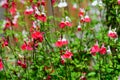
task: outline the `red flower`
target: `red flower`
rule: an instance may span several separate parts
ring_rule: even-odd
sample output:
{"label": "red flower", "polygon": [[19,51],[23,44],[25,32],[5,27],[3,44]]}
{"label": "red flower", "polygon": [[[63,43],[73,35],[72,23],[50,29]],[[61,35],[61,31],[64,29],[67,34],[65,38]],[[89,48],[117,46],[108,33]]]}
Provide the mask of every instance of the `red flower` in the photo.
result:
{"label": "red flower", "polygon": [[31,44],[27,44],[26,41],[21,47],[22,50],[33,50],[33,46],[32,48]]}
{"label": "red flower", "polygon": [[8,46],[8,41],[7,40],[3,40],[2,47]]}
{"label": "red flower", "polygon": [[49,75],[48,75],[46,80],[51,80],[51,76]]}
{"label": "red flower", "polygon": [[7,0],[3,0],[0,2],[0,6],[1,6],[6,9],[8,8],[8,1]]}
{"label": "red flower", "polygon": [[54,5],[56,1],[57,0],[51,0],[52,5]]}
{"label": "red flower", "polygon": [[100,49],[98,43],[96,43],[90,50],[90,52],[94,57],[98,51],[99,52]]}
{"label": "red flower", "polygon": [[27,67],[26,63],[22,63],[21,66],[23,68],[27,68]]}
{"label": "red flower", "polygon": [[43,37],[42,33],[41,33],[37,31],[36,31],[32,33],[32,38],[35,40],[39,40],[39,42],[42,42],[43,41]]}
{"label": "red flower", "polygon": [[0,71],[3,70],[3,64],[1,58],[0,61]]}
{"label": "red flower", "polygon": [[80,21],[81,23],[85,22],[84,18],[82,16]]}
{"label": "red flower", "polygon": [[65,60],[63,59],[61,59],[60,62],[63,66],[65,64]]}
{"label": "red flower", "polygon": [[20,59],[19,61],[18,59],[17,64],[21,66],[22,63]]}
{"label": "red flower", "polygon": [[65,52],[66,53],[61,56],[61,57],[63,60],[67,58],[67,59],[71,59],[71,58],[73,55],[73,53],[68,50]]}
{"label": "red flower", "polygon": [[45,14],[43,13],[39,15],[37,14],[35,14],[35,17],[39,20],[43,22],[46,22],[47,20],[47,18]]}
{"label": "red flower", "polygon": [[17,11],[15,2],[12,2],[12,5],[10,9],[9,10],[9,11],[12,16],[16,14],[16,10]]}
{"label": "red flower", "polygon": [[61,39],[56,42],[55,45],[57,47],[61,47],[68,44],[68,42],[64,37],[61,41]]}
{"label": "red flower", "polygon": [[117,33],[115,31],[109,30],[108,35],[108,37],[113,38],[114,38],[114,39],[118,37]]}
{"label": "red flower", "polygon": [[101,53],[99,54],[104,54],[102,55],[106,54],[106,50],[107,52],[106,47],[105,48],[103,43],[102,47],[101,47],[99,52]]}
{"label": "red flower", "polygon": [[9,11],[11,15],[15,15],[16,11],[16,8],[15,7],[11,7]]}
{"label": "red flower", "polygon": [[8,17],[5,21],[4,30],[5,30],[10,27],[11,27],[11,22],[9,18]]}
{"label": "red flower", "polygon": [[44,6],[46,5],[45,0],[42,0],[41,5]]}
{"label": "red flower", "polygon": [[68,21],[65,22],[66,26],[71,27],[72,25],[72,23]]}
{"label": "red flower", "polygon": [[87,14],[84,19],[84,21],[88,23],[92,21],[91,20]]}
{"label": "red flower", "polygon": [[79,15],[78,13],[79,17],[80,17],[84,16],[85,12],[85,10],[81,8],[80,7]]}
{"label": "red flower", "polygon": [[62,47],[63,46],[62,41],[63,40],[58,40],[55,44],[56,47]]}
{"label": "red flower", "polygon": [[64,28],[66,26],[66,22],[62,21],[61,21],[59,25],[60,28]]}

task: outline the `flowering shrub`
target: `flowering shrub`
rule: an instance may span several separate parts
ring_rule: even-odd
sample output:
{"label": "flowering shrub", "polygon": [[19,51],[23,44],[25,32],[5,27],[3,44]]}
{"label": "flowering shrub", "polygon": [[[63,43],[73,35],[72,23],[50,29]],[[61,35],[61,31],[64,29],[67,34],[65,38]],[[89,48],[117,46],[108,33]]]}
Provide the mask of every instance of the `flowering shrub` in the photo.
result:
{"label": "flowering shrub", "polygon": [[[0,46],[0,75],[0,79],[5,80],[9,79],[12,80],[115,80],[120,79],[119,74],[120,76],[120,41],[119,36],[117,33],[120,25],[115,26],[116,28],[112,27],[114,24],[108,22],[107,15],[105,0],[101,1],[102,0],[94,0],[90,2],[88,7],[84,9],[79,6],[79,1],[70,0],[73,6],[71,10],[77,11],[77,18],[73,18],[75,17],[68,14],[70,13],[65,9],[69,4],[64,0],[50,0],[49,6],[50,4],[53,9],[58,8],[62,11],[62,15],[58,18],[54,15],[49,17],[46,13],[46,0],[16,0],[18,1],[10,0],[3,0],[0,2],[0,6],[6,10],[5,15],[6,19],[1,21],[0,28]],[[22,10],[18,8],[17,5],[19,3],[26,8]],[[120,0],[113,2],[119,7]],[[30,20],[29,24],[26,20],[26,16]],[[107,22],[112,25],[112,26],[108,26]],[[74,23],[74,20],[77,21],[77,24]],[[110,3],[114,0],[107,2]],[[118,9],[114,8],[114,11]],[[54,21],[57,23],[55,25]]]}

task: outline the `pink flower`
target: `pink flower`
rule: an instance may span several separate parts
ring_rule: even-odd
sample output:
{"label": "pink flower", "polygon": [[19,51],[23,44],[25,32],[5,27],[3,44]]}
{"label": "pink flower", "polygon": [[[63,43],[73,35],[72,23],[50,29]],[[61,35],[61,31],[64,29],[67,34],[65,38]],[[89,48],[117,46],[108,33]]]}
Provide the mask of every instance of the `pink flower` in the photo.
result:
{"label": "pink flower", "polygon": [[107,50],[106,51],[106,47],[104,47],[104,44],[103,44],[99,51],[99,53],[103,55],[106,54]]}
{"label": "pink flower", "polygon": [[64,53],[66,54],[61,55],[61,57],[63,60],[66,59],[71,59],[71,58],[73,55],[73,53],[68,50]]}
{"label": "pink flower", "polygon": [[112,32],[111,28],[108,33],[108,37],[113,38],[114,38],[114,39],[118,37],[117,33],[115,32],[115,28]]}
{"label": "pink flower", "polygon": [[84,16],[85,12],[85,10],[81,8],[80,9],[78,16],[80,17]]}
{"label": "pink flower", "polygon": [[3,70],[3,66],[2,59],[0,59],[0,71]]}
{"label": "pink flower", "polygon": [[98,44],[97,41],[95,45],[94,43],[94,45],[90,50],[90,52],[94,57],[98,51],[99,52],[100,49]]}
{"label": "pink flower", "polygon": [[42,33],[38,32],[40,31],[36,31],[32,33],[32,38],[35,40],[39,40],[37,41],[41,42],[43,41],[43,37]]}
{"label": "pink flower", "polygon": [[84,19],[84,21],[88,23],[92,21],[91,20],[87,14]]}
{"label": "pink flower", "polygon": [[60,28],[62,28],[66,27],[66,22],[62,21],[61,21],[59,25]]}
{"label": "pink flower", "polygon": [[120,0],[118,0],[118,4],[120,5]]}

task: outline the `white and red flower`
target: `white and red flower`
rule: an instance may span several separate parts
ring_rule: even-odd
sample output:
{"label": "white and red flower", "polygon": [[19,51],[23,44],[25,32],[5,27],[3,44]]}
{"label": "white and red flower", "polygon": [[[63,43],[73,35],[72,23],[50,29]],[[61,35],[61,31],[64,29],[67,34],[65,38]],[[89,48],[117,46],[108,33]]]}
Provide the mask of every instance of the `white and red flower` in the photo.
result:
{"label": "white and red flower", "polygon": [[114,39],[118,37],[117,33],[114,31],[117,29],[112,30],[110,29],[108,33],[108,37],[113,38]]}
{"label": "white and red flower", "polygon": [[84,19],[84,22],[88,23],[92,21],[91,20],[89,16],[87,14]]}
{"label": "white and red flower", "polygon": [[32,7],[28,8],[30,7],[27,7],[24,13],[25,15],[29,15],[33,14],[34,11]]}
{"label": "white and red flower", "polygon": [[55,44],[56,47],[61,47],[68,44],[68,42],[64,37],[63,39],[59,39]]}
{"label": "white and red flower", "polygon": [[80,8],[78,15],[79,17],[83,17],[85,13],[85,10],[82,8]]}

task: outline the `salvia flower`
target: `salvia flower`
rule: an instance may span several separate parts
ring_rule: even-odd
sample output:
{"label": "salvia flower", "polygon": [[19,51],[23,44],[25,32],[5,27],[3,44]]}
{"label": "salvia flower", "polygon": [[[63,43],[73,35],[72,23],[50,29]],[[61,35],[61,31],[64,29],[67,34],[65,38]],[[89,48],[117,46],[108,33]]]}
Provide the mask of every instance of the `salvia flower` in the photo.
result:
{"label": "salvia flower", "polygon": [[85,10],[82,8],[80,8],[78,16],[81,17],[83,17],[85,13]]}
{"label": "salvia flower", "polygon": [[67,4],[66,0],[62,1],[64,0],[61,0],[59,4],[58,5],[59,8],[62,8],[67,7],[68,4]]}
{"label": "salvia flower", "polygon": [[18,60],[17,63],[18,65],[25,69],[26,67],[27,69],[27,67],[26,63],[20,60]]}
{"label": "salvia flower", "polygon": [[4,70],[3,69],[3,63],[1,58],[0,60],[0,71]]}
{"label": "salvia flower", "polygon": [[61,57],[63,60],[66,59],[72,59],[70,58],[74,55],[73,54],[70,50],[66,50],[65,54],[61,55]]}
{"label": "salvia flower", "polygon": [[66,17],[66,21],[65,22],[66,26],[71,27],[72,25],[71,19],[67,16]]}
{"label": "salvia flower", "polygon": [[117,1],[120,6],[120,0]]}
{"label": "salvia flower", "polygon": [[17,12],[17,13],[14,17],[12,21],[13,26],[18,27],[18,22],[17,24],[18,21],[19,15],[20,17],[19,12]]}
{"label": "salvia flower", "polygon": [[97,41],[96,44],[95,43],[91,49],[90,48],[90,52],[94,57],[98,51],[99,52],[100,49]]}
{"label": "salvia flower", "polygon": [[114,39],[118,37],[117,33],[115,32],[116,28],[112,30],[111,29],[110,27],[108,34],[108,38],[109,37]]}
{"label": "salvia flower", "polygon": [[42,22],[46,22],[47,20],[46,14],[44,13],[40,13],[42,14],[36,14],[35,17]]}
{"label": "salvia flower", "polygon": [[42,6],[45,6],[46,4],[45,0],[42,0],[41,3]]}
{"label": "salvia flower", "polygon": [[84,22],[88,23],[92,21],[91,20],[89,16],[87,14],[84,19]]}
{"label": "salvia flower", "polygon": [[99,53],[103,55],[106,54],[107,50],[106,51],[106,46],[105,48],[103,43],[102,46],[99,51]]}
{"label": "salvia flower", "polygon": [[81,31],[81,27],[80,22],[77,28],[78,31]]}
{"label": "salvia flower", "polygon": [[77,3],[74,3],[72,7],[73,10],[76,10],[78,7]]}
{"label": "salvia flower", "polygon": [[17,11],[16,4],[15,2],[12,2],[12,5],[10,9],[9,10],[10,13],[13,17],[15,15]]}
{"label": "salvia flower", "polygon": [[66,27],[66,23],[63,19],[59,24],[60,29],[61,28],[65,28]]}
{"label": "salvia flower", "polygon": [[26,50],[30,51],[34,49],[33,48],[31,44],[26,42],[23,43],[25,44],[22,44],[21,48],[22,50]]}
{"label": "salvia flower", "polygon": [[1,0],[0,5],[2,7],[6,9],[8,8],[8,4],[7,0]]}
{"label": "salvia flower", "polygon": [[32,7],[27,7],[24,13],[25,15],[29,15],[33,14],[34,11]]}
{"label": "salvia flower", "polygon": [[68,42],[64,37],[63,39],[59,39],[55,44],[56,47],[61,47],[68,44]]}
{"label": "salvia flower", "polygon": [[54,5],[56,1],[57,0],[51,0],[52,5]]}
{"label": "salvia flower", "polygon": [[33,40],[38,40],[40,42],[44,41],[43,40],[43,34],[42,33],[38,31],[34,31],[31,36],[32,36]]}
{"label": "salvia flower", "polygon": [[7,19],[4,21],[3,27],[4,25],[4,30],[5,30],[11,27],[11,22],[9,18],[5,18]]}

